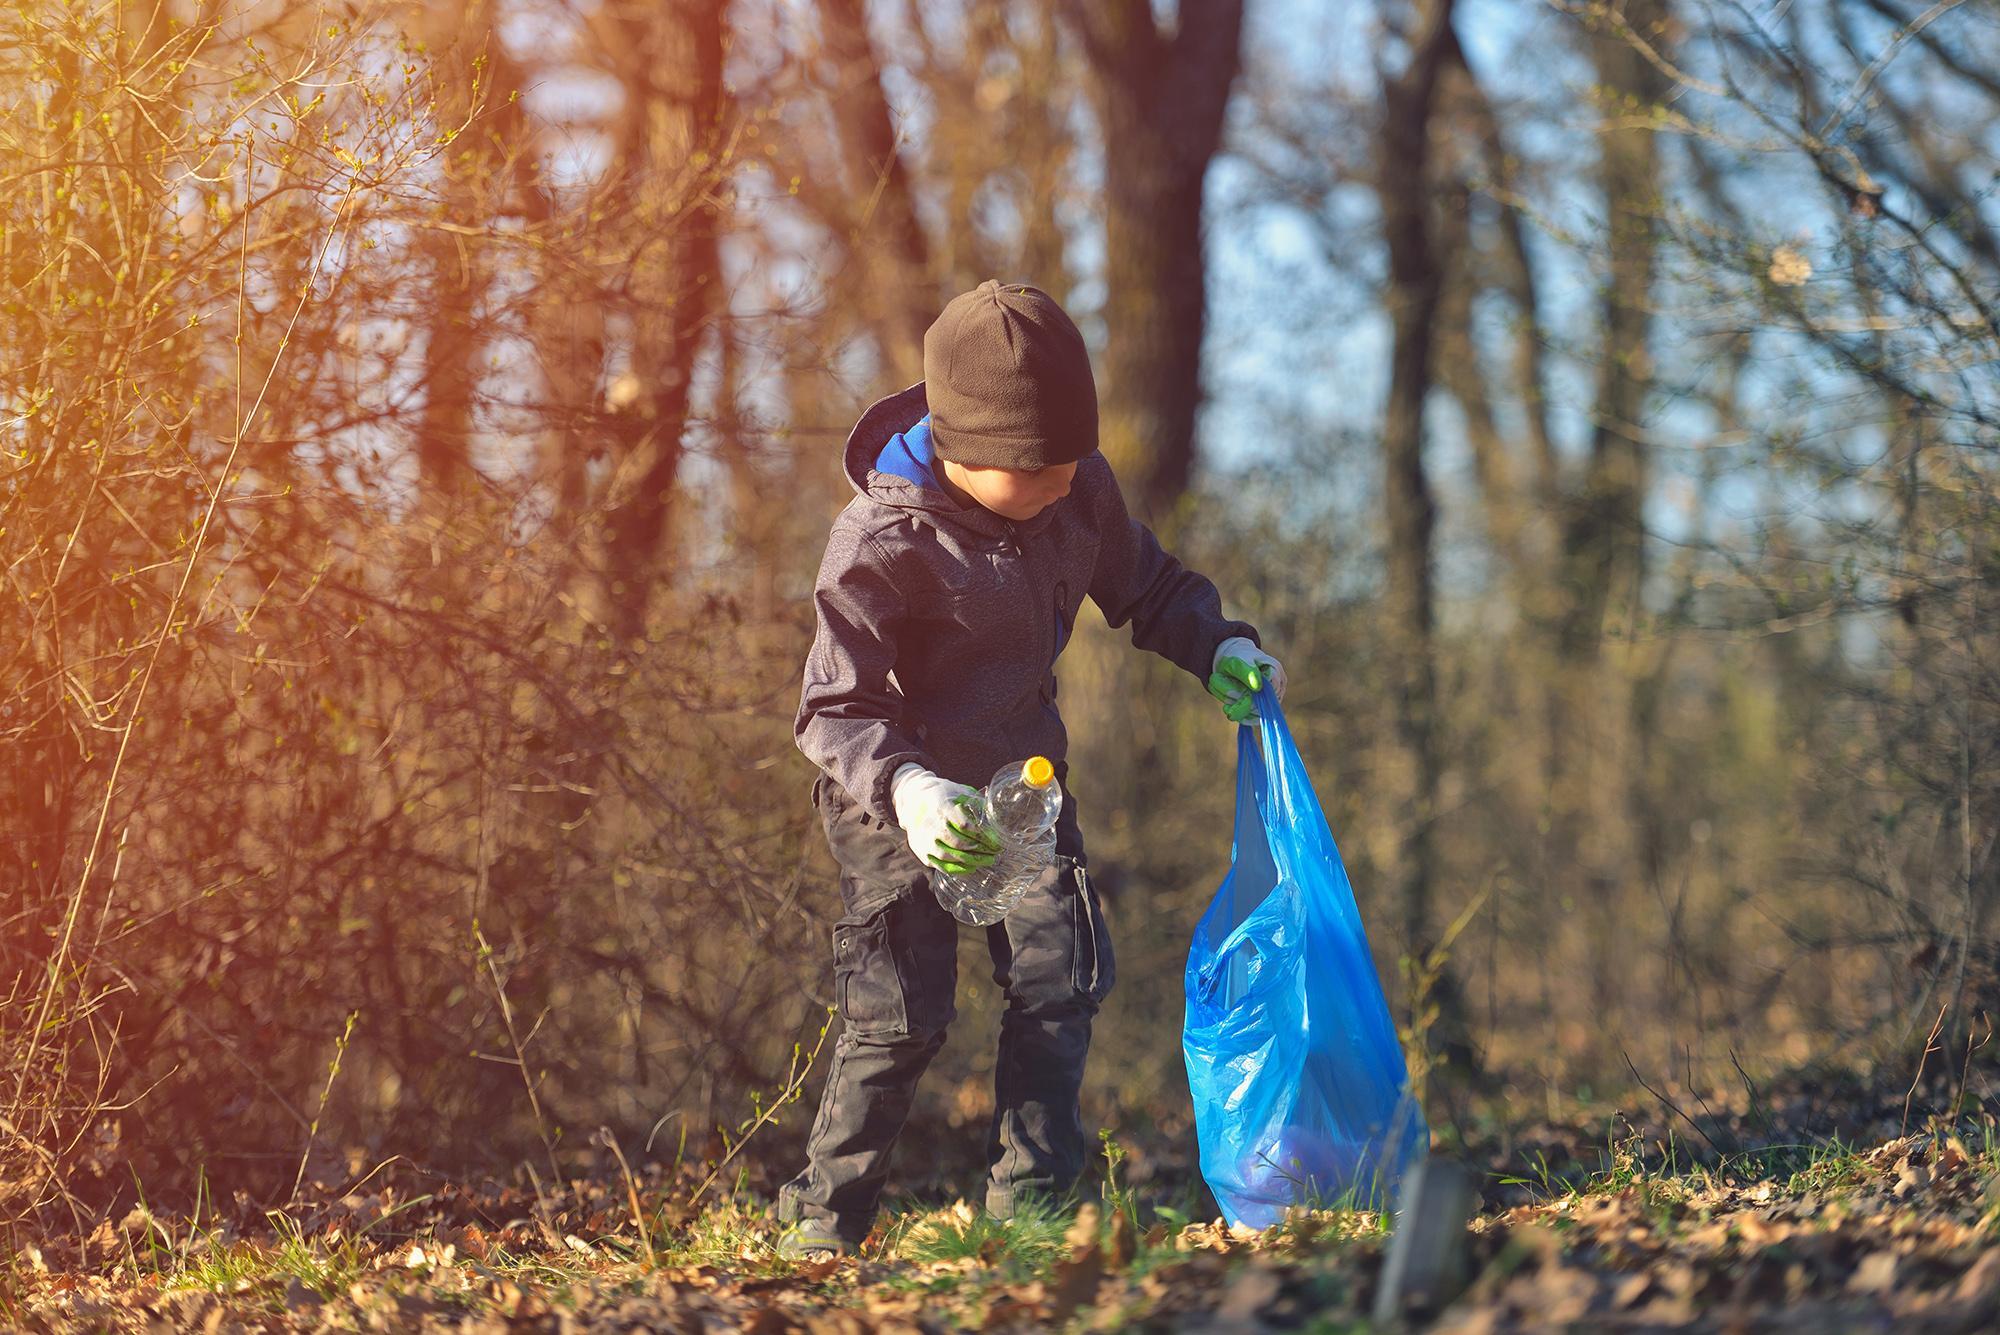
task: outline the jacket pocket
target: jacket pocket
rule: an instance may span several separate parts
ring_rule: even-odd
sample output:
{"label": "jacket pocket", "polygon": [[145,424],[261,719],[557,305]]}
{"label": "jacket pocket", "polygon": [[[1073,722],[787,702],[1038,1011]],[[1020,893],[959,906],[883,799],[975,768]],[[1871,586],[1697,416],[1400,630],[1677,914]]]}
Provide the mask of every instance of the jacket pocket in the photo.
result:
{"label": "jacket pocket", "polygon": [[973,551],[960,554],[940,552],[927,571],[929,581],[914,591],[911,599],[914,611],[921,617],[946,620],[963,620],[982,616],[990,617],[1008,585],[1008,580],[990,553]]}
{"label": "jacket pocket", "polygon": [[1074,891],[1071,900],[1075,938],[1073,954],[1073,984],[1077,992],[1100,1004],[1115,984],[1115,956],[1108,925],[1099,896],[1085,866],[1077,862],[1072,871]]}
{"label": "jacket pocket", "polygon": [[837,1004],[847,1028],[860,1037],[905,1037],[909,1031],[905,980],[892,935],[892,918],[897,906],[891,902],[860,920],[839,922],[833,929]]}

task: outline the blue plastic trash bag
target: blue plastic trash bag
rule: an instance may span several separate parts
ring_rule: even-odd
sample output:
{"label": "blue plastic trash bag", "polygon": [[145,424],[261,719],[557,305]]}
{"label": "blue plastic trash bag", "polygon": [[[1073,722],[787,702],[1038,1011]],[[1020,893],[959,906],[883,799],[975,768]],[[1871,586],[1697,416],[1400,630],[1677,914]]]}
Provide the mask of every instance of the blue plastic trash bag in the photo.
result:
{"label": "blue plastic trash bag", "polygon": [[1231,870],[1196,928],[1185,976],[1184,1046],[1205,1178],[1229,1222],[1267,1228],[1293,1206],[1388,1208],[1401,1175],[1428,1146],[1428,1129],[1409,1091],[1407,1069],[1340,856],[1278,704],[1267,685],[1258,696],[1259,724],[1239,730],[1237,809]]}

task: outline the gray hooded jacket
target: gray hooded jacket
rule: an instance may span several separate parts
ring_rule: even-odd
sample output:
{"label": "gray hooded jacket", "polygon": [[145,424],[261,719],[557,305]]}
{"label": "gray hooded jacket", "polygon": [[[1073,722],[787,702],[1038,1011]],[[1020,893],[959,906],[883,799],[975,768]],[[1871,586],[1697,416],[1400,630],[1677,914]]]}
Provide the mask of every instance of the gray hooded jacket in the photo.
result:
{"label": "gray hooded jacket", "polygon": [[1257,637],[1249,624],[1224,618],[1215,585],[1165,552],[1151,531],[1129,516],[1109,463],[1096,451],[1081,460],[1069,494],[1027,521],[1012,521],[979,507],[961,508],[947,494],[873,468],[887,441],[921,421],[927,410],[922,383],[870,406],[846,441],[845,470],[857,494],[832,525],[815,588],[817,631],[805,668],[796,738],[803,753],[881,820],[893,823],[890,781],[899,766],[911,761],[951,780],[982,787],[1000,766],[1035,754],[1063,762],[1067,735],[1057,708],[1054,666],[1086,595],[1114,628],[1132,623],[1134,644],[1162,655],[1206,682],[1217,645],[1231,636]]}

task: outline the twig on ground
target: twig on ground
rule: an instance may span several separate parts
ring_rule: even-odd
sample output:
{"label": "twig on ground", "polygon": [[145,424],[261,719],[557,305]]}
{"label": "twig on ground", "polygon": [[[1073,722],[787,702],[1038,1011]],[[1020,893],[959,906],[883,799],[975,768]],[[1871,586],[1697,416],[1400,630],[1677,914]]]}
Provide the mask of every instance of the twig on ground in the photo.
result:
{"label": "twig on ground", "polygon": [[815,1063],[831,1028],[833,1011],[829,1008],[827,1021],[822,1025],[813,1050],[801,1058],[801,1047],[795,1043],[790,1070],[778,1097],[747,1126],[689,1198],[688,1205],[691,1210],[759,1129],[773,1120],[784,1106],[797,1101],[803,1092],[805,1078]]}
{"label": "twig on ground", "polygon": [[1656,1090],[1640,1075],[1628,1054],[1621,1047],[1621,1057],[1636,1082],[1670,1111],[1691,1127],[1710,1147],[1719,1157],[1728,1154],[1697,1121],[1660,1091]]}
{"label": "twig on ground", "polygon": [[1948,1002],[1942,1006],[1927,1038],[1917,1069],[1905,1098],[1900,1133],[1907,1136],[1911,1103],[1922,1078],[1929,1056],[1938,1049],[1937,1042],[1949,1006]]}
{"label": "twig on ground", "polygon": [[563,1251],[563,1237],[552,1223],[553,1215],[543,1191],[539,1176],[531,1162],[523,1164],[528,1173],[535,1198],[535,1210],[534,1221],[546,1245],[558,1252]]}
{"label": "twig on ground", "polygon": [[359,1011],[350,1011],[343,1030],[336,1042],[336,1049],[330,1064],[326,1081],[308,1131],[306,1142],[302,1151],[294,1183],[286,1201],[287,1210],[296,1201],[308,1164],[309,1157],[315,1141],[319,1125],[335,1081],[340,1071],[346,1050],[359,1015]]}
{"label": "twig on ground", "polygon": [[1768,1134],[1772,1127],[1772,1121],[1755,1082],[1748,1075],[1741,1063],[1733,1046],[1729,1054],[1733,1066],[1744,1085],[1749,1099],[1749,1114],[1757,1123],[1760,1130]]}
{"label": "twig on ground", "polygon": [[1692,1094],[1704,1113],[1718,1130],[1723,1132],[1730,1143],[1729,1153],[1739,1152],[1742,1147],[1737,1137],[1728,1131],[1722,1118],[1717,1115],[1704,1096],[1695,1082],[1690,1049],[1684,1046],[1684,1067],[1686,1072],[1687,1088]]}
{"label": "twig on ground", "polygon": [[608,1148],[616,1158],[625,1182],[635,1227],[638,1231],[645,1258],[646,1268],[650,1271],[658,1268],[657,1257],[651,1240],[649,1228],[642,1210],[635,1179],[615,1134],[607,1127],[600,1127],[598,1135],[599,1142]]}
{"label": "twig on ground", "polygon": [[[549,1134],[536,1090],[534,1079],[526,1061],[526,1042],[519,1035],[512,1010],[494,960],[495,953],[484,937],[483,932],[475,921],[473,931],[480,962],[485,964],[494,988],[503,1020],[514,1054],[514,1062],[521,1071],[527,1096],[538,1134],[544,1146],[553,1181],[561,1183],[562,1175],[555,1156],[553,1141]],[[531,1030],[529,1040],[534,1036]]]}
{"label": "twig on ground", "polygon": [[1956,1123],[1962,1111],[1963,1101],[1968,1083],[1973,1054],[1991,1040],[1995,1031],[1987,1011],[1981,1010],[1978,1019],[1986,1024],[1986,1034],[1975,1044],[1972,1030],[1968,1028],[1966,1053],[1952,1102],[1951,1120]]}

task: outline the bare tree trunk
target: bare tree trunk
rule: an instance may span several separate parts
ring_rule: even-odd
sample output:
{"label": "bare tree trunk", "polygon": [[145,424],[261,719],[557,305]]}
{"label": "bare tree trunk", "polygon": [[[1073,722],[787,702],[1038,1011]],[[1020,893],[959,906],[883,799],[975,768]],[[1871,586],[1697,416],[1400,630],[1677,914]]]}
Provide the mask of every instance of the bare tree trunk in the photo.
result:
{"label": "bare tree trunk", "polygon": [[587,471],[599,433],[606,336],[604,306],[601,295],[561,276],[551,264],[536,295],[537,314],[531,333],[546,386],[542,410],[544,421],[540,443],[542,477],[549,488],[553,522],[566,534],[572,534],[589,501]]}
{"label": "bare tree trunk", "polygon": [[1021,86],[1015,96],[1026,101],[1029,109],[1016,122],[1021,126],[1016,161],[1022,176],[1023,232],[1019,265],[1021,277],[1062,297],[1067,286],[1063,234],[1056,217],[1075,138],[1068,114],[1074,101],[1064,86],[1064,62],[1060,47],[1060,27],[1056,14],[1057,0],[1036,0],[1029,8],[1034,24],[1026,29],[1015,49],[1021,70]]}
{"label": "bare tree trunk", "polygon": [[1529,548],[1524,500],[1510,444],[1496,417],[1493,399],[1483,375],[1473,335],[1473,303],[1484,277],[1476,271],[1468,231],[1472,199],[1468,181],[1459,177],[1437,184],[1441,228],[1438,239],[1440,262],[1447,266],[1437,320],[1438,381],[1458,403],[1466,419],[1466,433],[1488,541],[1505,570],[1504,584],[1511,607],[1524,610],[1540,574]]}
{"label": "bare tree trunk", "polygon": [[609,431],[618,452],[618,476],[608,513],[605,552],[606,601],[612,624],[627,638],[643,633],[648,599],[665,546],[691,407],[695,360],[712,312],[721,304],[717,242],[721,218],[719,175],[724,157],[720,141],[725,0],[685,0],[669,22],[650,11],[630,10],[611,18],[612,34],[634,58],[626,73],[630,99],[621,132],[625,176],[619,186],[643,231],[663,230],[665,237],[635,236],[629,282],[633,395]]}
{"label": "bare tree trunk", "polygon": [[[1657,263],[1659,161],[1655,130],[1630,108],[1655,106],[1668,88],[1666,79],[1615,25],[1592,26],[1587,47],[1605,97],[1598,178],[1608,222],[1608,276],[1601,302],[1602,345],[1590,449],[1581,485],[1567,500],[1560,561],[1561,608],[1555,628],[1558,663],[1551,712],[1555,781],[1554,856],[1577,881],[1575,898],[1584,908],[1594,1007],[1608,1048],[1616,1031],[1623,988],[1614,963],[1622,958],[1620,896],[1635,874],[1629,833],[1633,704],[1627,663],[1606,661],[1603,650],[1608,634],[1629,641],[1638,616],[1643,575],[1642,507],[1648,478],[1643,416],[1651,385],[1652,291]],[[1666,10],[1660,0],[1627,0],[1622,20],[1650,43],[1660,43]]]}
{"label": "bare tree trunk", "polygon": [[739,401],[743,375],[740,333],[726,323],[719,335],[720,386],[715,428],[718,446],[729,471],[731,507],[730,520],[732,554],[745,572],[736,585],[746,590],[750,625],[764,631],[784,631],[777,590],[780,526],[784,508],[773,503],[770,476],[759,467],[753,448],[754,435],[742,418]]}
{"label": "bare tree trunk", "polygon": [[[443,226],[431,229],[423,238],[425,289],[424,405],[414,434],[421,498],[425,504],[443,509],[470,484],[470,449],[477,379],[475,360],[480,340],[475,326],[476,306],[485,277],[478,239]],[[428,5],[420,16],[440,53],[442,96],[435,107],[438,133],[457,129],[479,113],[479,81],[485,57],[497,44],[490,5],[478,2],[468,7],[455,6],[448,16],[440,6]],[[438,221],[458,227],[473,223],[478,210],[476,138],[460,138],[440,159]]]}
{"label": "bare tree trunk", "polygon": [[[1497,229],[1501,243],[1496,286],[1507,294],[1518,312],[1513,324],[1512,390],[1524,423],[1526,467],[1519,480],[1500,483],[1526,511],[1503,520],[1510,535],[1494,537],[1521,566],[1520,611],[1532,621],[1546,615],[1546,570],[1529,568],[1547,560],[1552,544],[1538,518],[1556,510],[1561,492],[1559,463],[1548,418],[1543,315],[1538,282],[1527,243],[1513,151],[1503,135],[1497,113],[1457,43],[1453,44],[1450,75],[1458,115],[1477,142],[1481,166],[1495,196]],[[1446,358],[1445,374],[1473,395],[1480,392],[1467,378],[1477,371],[1472,358],[1471,300],[1477,284],[1466,282],[1463,311],[1443,321],[1446,335],[1463,342],[1463,355],[1455,352]],[[1502,472],[1513,473],[1511,460],[1496,459],[1492,476],[1497,483]],[[1464,210],[1451,209],[1465,227]],[[1484,407],[1485,420],[1492,420],[1491,404]]]}
{"label": "bare tree trunk", "polygon": [[[1241,0],[1208,0],[1178,7],[1178,31],[1163,31],[1149,0],[1063,0],[1064,22],[1078,35],[1088,62],[1086,84],[1104,142],[1104,343],[1097,359],[1100,447],[1118,475],[1131,512],[1176,545],[1174,513],[1193,476],[1195,419],[1201,398],[1200,363],[1206,316],[1202,208],[1205,171],[1220,143],[1223,114],[1240,61]],[[1072,760],[1091,774],[1101,800],[1116,811],[1138,811],[1148,800],[1147,788],[1166,767],[1170,716],[1159,703],[1185,688],[1167,663],[1138,654],[1095,621],[1086,622],[1067,653],[1080,670],[1066,678],[1065,717],[1076,720],[1120,719],[1116,733],[1082,722]]]}
{"label": "bare tree trunk", "polygon": [[[1604,356],[1598,370],[1595,417],[1586,474],[1565,526],[1567,614],[1560,633],[1566,657],[1584,662],[1598,655],[1606,629],[1622,628],[1636,605],[1643,555],[1641,512],[1648,468],[1642,421],[1653,378],[1649,342],[1653,320],[1651,296],[1657,260],[1658,154],[1654,130],[1634,115],[1624,114],[1602,131],[1599,179],[1607,215],[1609,280],[1603,292],[1601,315]],[[1665,77],[1640,53],[1615,33],[1598,33],[1591,39],[1591,53],[1602,86],[1611,94],[1653,106],[1666,91]],[[1633,0],[1625,6],[1628,20],[1646,36],[1662,14],[1658,0]]]}
{"label": "bare tree trunk", "polygon": [[[428,333],[424,354],[424,405],[415,435],[421,496],[427,504],[438,505],[462,491],[470,480],[471,466],[469,450],[477,375],[473,364],[479,341],[475,328],[475,308],[482,279],[478,253],[472,239],[438,228],[424,239],[427,263]],[[453,218],[470,214],[470,195],[453,181],[446,185],[446,213]]]}
{"label": "bare tree trunk", "polygon": [[1100,439],[1137,515],[1152,520],[1165,518],[1185,491],[1193,471],[1195,415],[1201,399],[1200,358],[1206,316],[1201,208],[1206,170],[1220,142],[1223,115],[1239,62],[1242,0],[1211,0],[1179,6],[1179,31],[1162,33],[1149,0],[1069,0],[1068,13],[1091,59],[1093,97],[1103,131],[1105,164],[1106,342],[1100,361]]}
{"label": "bare tree trunk", "polygon": [[428,5],[418,15],[430,45],[439,52],[439,98],[433,109],[436,132],[455,136],[440,159],[439,220],[448,226],[433,228],[423,238],[427,340],[424,352],[424,405],[414,434],[422,501],[441,505],[470,487],[473,471],[469,445],[475,429],[484,315],[479,306],[491,276],[491,241],[469,232],[505,212],[538,221],[547,218],[551,203],[533,173],[532,131],[518,100],[528,81],[499,38],[490,0],[475,0],[469,5]]}
{"label": "bare tree trunk", "polygon": [[[1437,713],[1433,547],[1435,506],[1423,459],[1425,403],[1432,386],[1437,320],[1449,256],[1441,251],[1433,163],[1441,78],[1453,43],[1452,0],[1420,0],[1411,6],[1407,65],[1384,82],[1377,185],[1389,255],[1389,280],[1385,298],[1393,323],[1391,376],[1382,432],[1387,553],[1386,608],[1397,651],[1399,732],[1413,766],[1412,798],[1400,850],[1405,937],[1410,957],[1422,963],[1436,946],[1432,901],[1440,878],[1434,830],[1442,773]],[[1448,962],[1432,983],[1438,1032],[1425,1035],[1455,1067],[1471,1065],[1462,996]]]}
{"label": "bare tree trunk", "polygon": [[898,386],[921,378],[923,338],[938,302],[928,240],[916,213],[910,180],[881,81],[880,65],[868,35],[863,0],[820,0],[824,48],[832,66],[830,97],[854,181],[845,199],[857,202],[850,224],[850,244],[870,276],[864,296],[874,311],[887,369]]}

